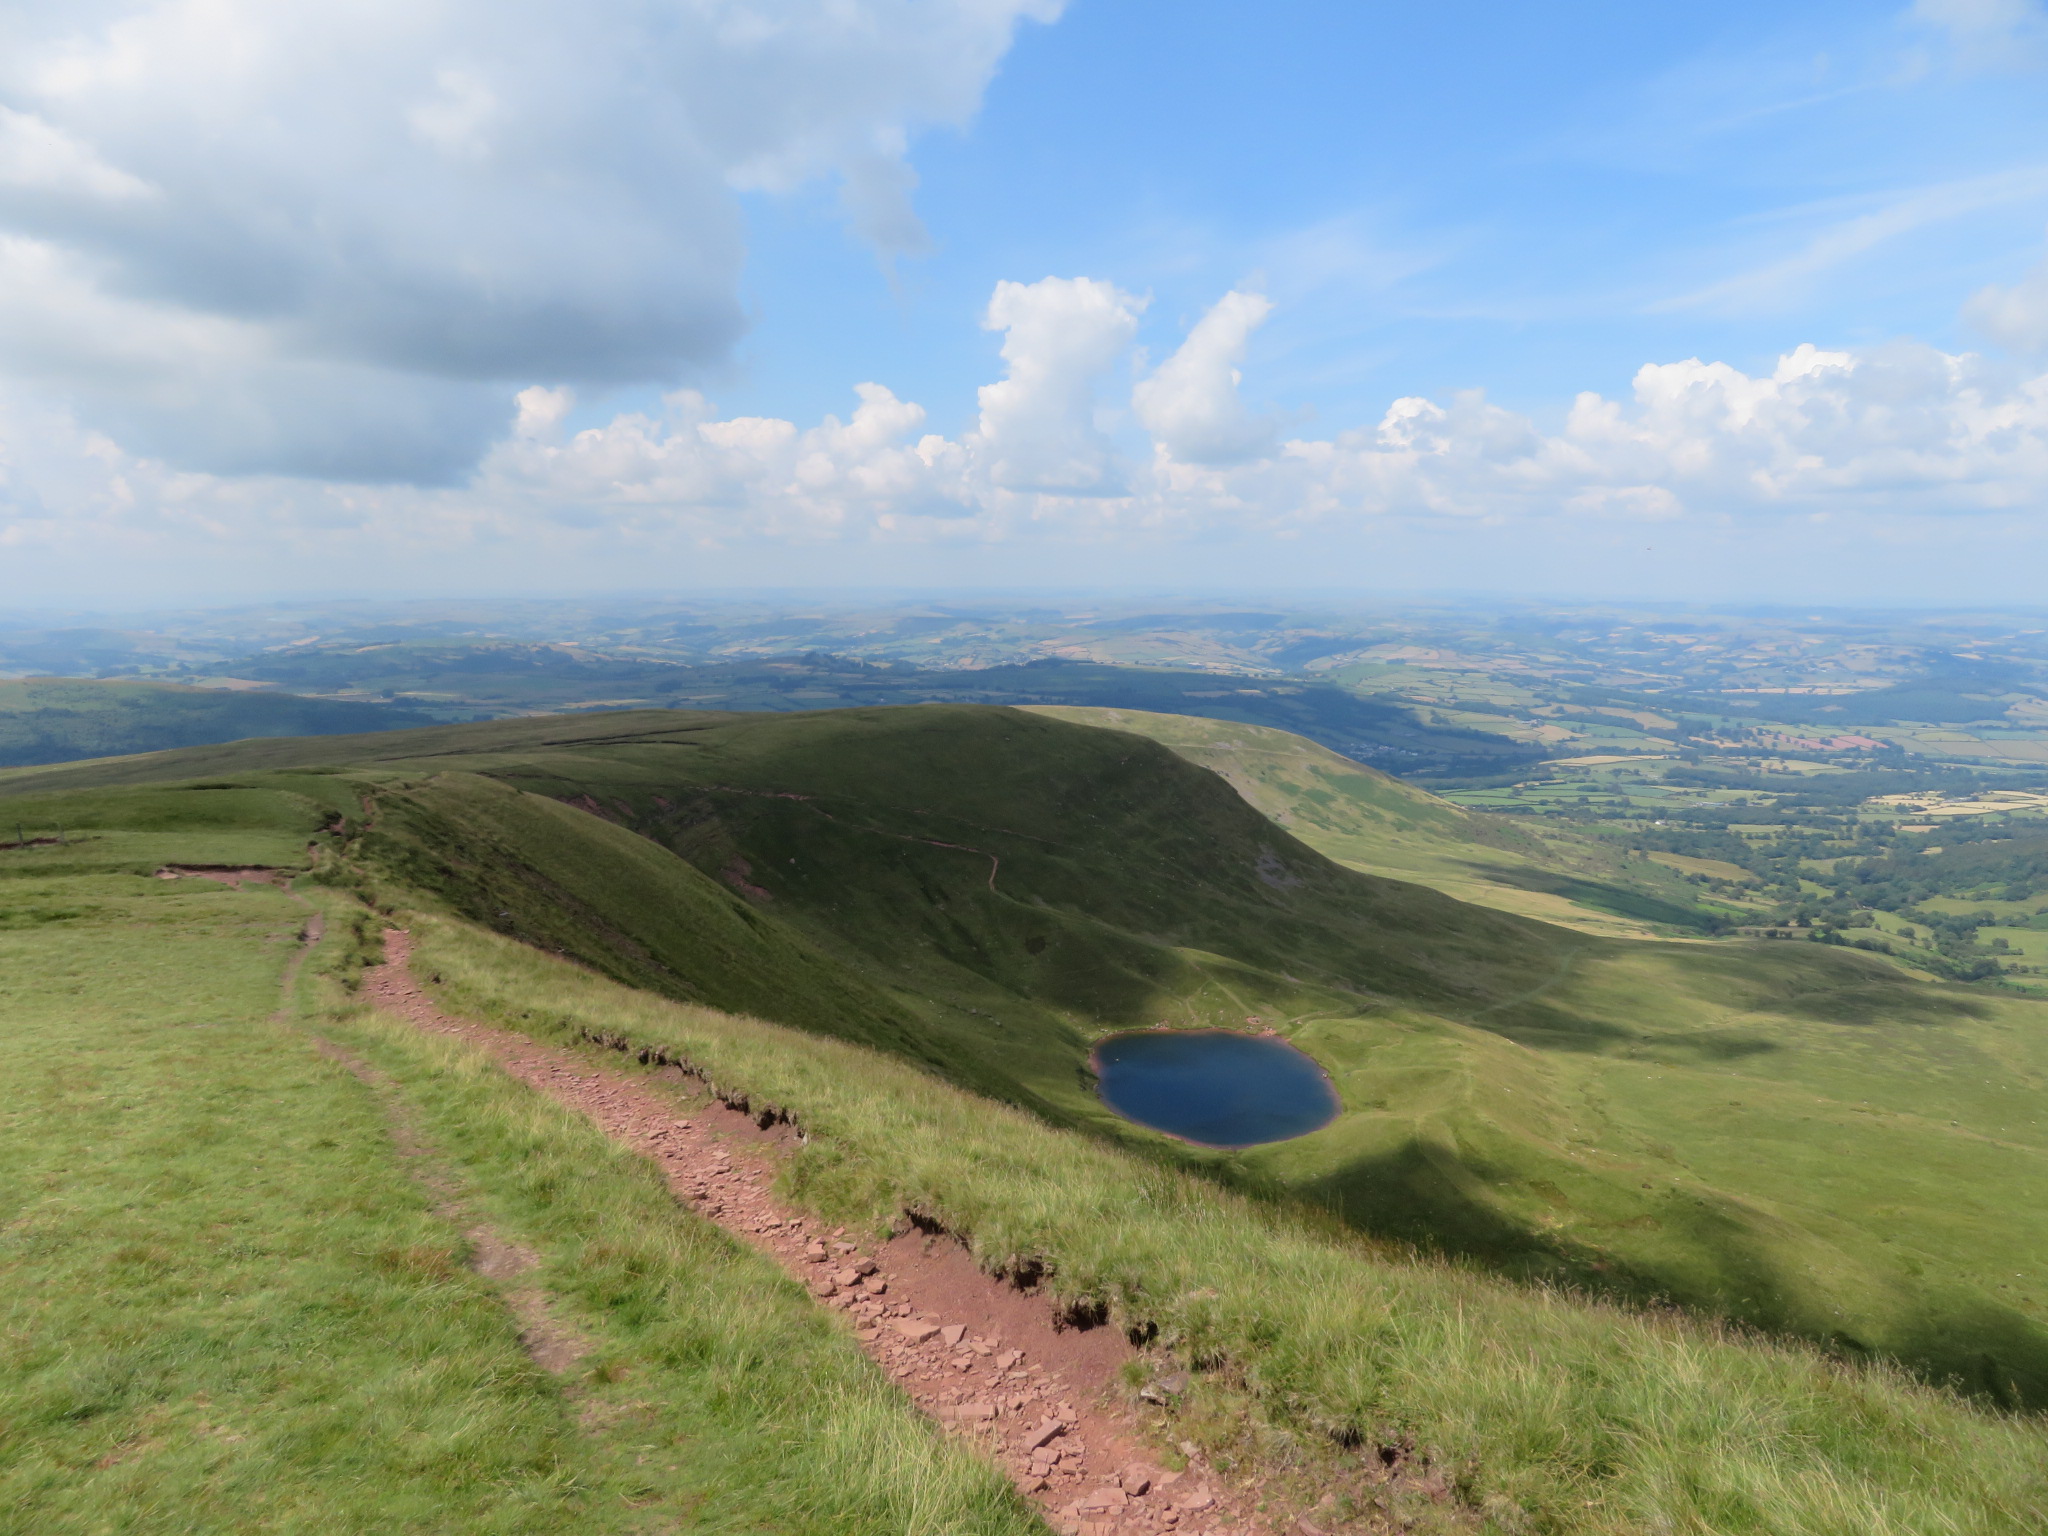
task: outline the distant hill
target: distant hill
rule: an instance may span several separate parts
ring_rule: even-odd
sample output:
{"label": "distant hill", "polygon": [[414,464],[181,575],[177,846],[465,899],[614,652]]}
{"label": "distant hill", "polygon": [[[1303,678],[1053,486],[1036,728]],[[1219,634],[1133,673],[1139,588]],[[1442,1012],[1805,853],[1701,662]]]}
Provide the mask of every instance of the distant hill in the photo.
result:
{"label": "distant hill", "polygon": [[1689,884],[1671,870],[1555,824],[1517,823],[1471,811],[1292,733],[1261,726],[1132,710],[1033,706],[1032,712],[1081,724],[1126,731],[1161,742],[1183,757],[1220,775],[1252,805],[1326,856],[1362,872],[1415,881],[1460,899],[1594,933],[1637,936],[1709,928],[1725,915],[1699,907]]}
{"label": "distant hill", "polygon": [[1271,727],[1302,735],[1348,757],[1397,771],[1484,775],[1525,769],[1541,754],[1493,733],[1425,724],[1405,705],[1367,700],[1331,683],[1054,659],[982,668],[923,669],[907,663],[868,663],[818,652],[691,665],[550,645],[462,640],[292,647],[236,659],[227,671],[302,693],[376,697],[467,718],[592,708],[658,708],[775,711],[937,702],[1107,707],[1196,716]]}
{"label": "distant hill", "polygon": [[0,766],[24,766],[147,752],[258,737],[311,736],[396,729],[431,723],[433,716],[419,709],[374,703],[308,699],[280,693],[197,688],[151,681],[44,678],[0,682]]}

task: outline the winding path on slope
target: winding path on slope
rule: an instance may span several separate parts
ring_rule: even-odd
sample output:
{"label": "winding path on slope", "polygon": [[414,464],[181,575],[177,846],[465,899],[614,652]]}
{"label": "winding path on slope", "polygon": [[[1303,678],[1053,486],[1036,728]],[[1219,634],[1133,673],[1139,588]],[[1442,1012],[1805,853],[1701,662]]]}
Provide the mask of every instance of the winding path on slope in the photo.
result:
{"label": "winding path on slope", "polygon": [[[1109,1401],[1121,1366],[1136,1353],[1112,1328],[1062,1328],[1045,1299],[982,1272],[957,1240],[914,1231],[869,1244],[776,1202],[769,1194],[778,1160],[796,1141],[788,1125],[761,1129],[751,1116],[714,1102],[681,1104],[674,1091],[686,1081],[675,1067],[639,1075],[607,1070],[573,1051],[546,1046],[520,1033],[447,1015],[418,985],[409,968],[411,936],[394,928],[384,933],[386,960],[365,972],[363,1000],[424,1030],[457,1037],[489,1054],[506,1073],[592,1121],[611,1139],[656,1163],[678,1202],[774,1260],[803,1282],[821,1305],[846,1313],[861,1346],[927,1414],[998,1461],[1063,1536],[1246,1536],[1279,1528],[1249,1514],[1250,1497],[1227,1484],[1195,1454],[1184,1473],[1165,1472],[1150,1456],[1138,1426]],[[1314,1531],[1315,1525],[1299,1519],[1289,1530]]]}

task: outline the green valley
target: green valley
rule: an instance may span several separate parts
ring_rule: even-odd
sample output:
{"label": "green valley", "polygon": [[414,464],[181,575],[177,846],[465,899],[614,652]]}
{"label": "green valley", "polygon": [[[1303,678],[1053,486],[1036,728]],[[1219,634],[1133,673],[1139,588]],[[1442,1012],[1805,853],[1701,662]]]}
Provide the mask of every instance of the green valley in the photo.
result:
{"label": "green valley", "polygon": [[[1609,938],[1551,926],[1338,865],[1251,808],[1229,784],[1148,738],[1005,709],[935,706],[790,715],[625,714],[230,745],[6,774],[5,810],[69,827],[66,843],[0,850],[15,1188],[40,1191],[14,1215],[0,1479],[31,1529],[78,1530],[85,1511],[219,1510],[220,1529],[632,1530],[631,1511],[690,1509],[690,1528],[1021,1532],[1033,1518],[958,1451],[930,1438],[799,1295],[666,1204],[634,1162],[479,1064],[350,999],[378,921],[405,921],[448,1004],[551,1041],[680,1059],[801,1121],[806,1139],[782,1175],[791,1197],[859,1229],[917,1218],[961,1235],[986,1268],[1040,1270],[1077,1316],[1099,1310],[1196,1383],[1157,1423],[1209,1457],[1434,1531],[2027,1531],[2043,1505],[2038,1428],[2010,1412],[2043,1394],[2033,1280],[2042,1143],[2024,1114],[2041,1070],[2033,1002],[1911,979],[1880,958],[1818,946]],[[1194,1150],[1109,1117],[1088,1086],[1086,1047],[1107,1029],[1159,1023],[1273,1027],[1326,1065],[1345,1109],[1324,1132],[1239,1154]],[[552,1308],[594,1342],[589,1371],[559,1383],[524,1362],[498,1293],[458,1266],[465,1239],[413,1184],[378,1126],[397,1111],[438,1151],[468,1204],[536,1249]],[[1400,1505],[1368,1475],[1381,1446],[1414,1446],[1450,1480]],[[272,866],[300,889],[153,878],[165,866]],[[328,928],[276,1022],[273,991],[312,909]],[[1394,833],[1433,808],[1412,791],[1375,785]],[[382,1090],[319,1058],[314,1035],[374,1065]],[[1712,1323],[1715,1313],[1783,1334],[1787,1343]]]}
{"label": "green valley", "polygon": [[[148,760],[18,773],[4,784],[20,814],[89,827],[112,786],[192,777],[223,786],[344,772],[374,808],[346,843],[362,870],[541,950],[564,953],[631,987],[836,1035],[899,1056],[967,1089],[1245,1189],[1307,1200],[1366,1232],[1456,1254],[1506,1275],[1649,1301],[1662,1297],[1864,1357],[1888,1356],[2002,1402],[2048,1398],[2040,1194],[2048,1145],[2029,1108],[2043,1078],[2040,1004],[1916,979],[1879,957],[1826,946],[1605,937],[1546,924],[1340,865],[1254,811],[1225,782],[1147,738],[1001,709],[931,706],[788,715],[619,714],[197,749]],[[1276,1028],[1326,1065],[1346,1106],[1333,1125],[1300,1140],[1228,1155],[1188,1148],[1116,1120],[1095,1099],[1085,1061],[1091,1040],[1119,1027],[1247,1025]],[[1386,820],[1331,833],[1295,801],[1296,828],[1361,863],[1375,833],[1391,860],[1451,859],[1463,815],[1402,787],[1368,781]],[[1541,870],[1555,843],[1503,849],[1481,838],[1472,853]]]}

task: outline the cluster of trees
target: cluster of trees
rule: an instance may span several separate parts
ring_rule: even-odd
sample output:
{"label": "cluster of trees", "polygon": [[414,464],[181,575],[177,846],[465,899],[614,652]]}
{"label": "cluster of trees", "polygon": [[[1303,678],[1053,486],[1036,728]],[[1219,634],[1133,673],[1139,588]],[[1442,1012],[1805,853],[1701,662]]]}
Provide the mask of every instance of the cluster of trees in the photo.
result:
{"label": "cluster of trees", "polygon": [[[1822,899],[1807,898],[1799,902],[1792,921],[1815,928],[1819,941],[1860,943],[1862,947],[1884,947],[1881,942],[1842,938],[1843,932],[1872,927],[1872,911],[1893,913],[1915,927],[1917,937],[1933,948],[1939,960],[1935,968],[1959,980],[1981,980],[1999,974],[2013,947],[2001,934],[1984,935],[1990,927],[2048,927],[2048,915],[2018,914],[1997,915],[1988,910],[1957,912],[1933,910],[1923,904],[1939,897],[2025,901],[2035,893],[2032,880],[2010,880],[1987,891],[1980,886],[1984,863],[2007,870],[2034,870],[2048,884],[2048,837],[1991,839],[1983,830],[1971,839],[1984,848],[1946,849],[1929,856],[1923,849],[1896,850],[1885,857],[1853,865],[1837,864],[1832,892]],[[1992,859],[1954,858],[1955,853],[1991,853]]]}
{"label": "cluster of trees", "polygon": [[[1951,979],[1966,981],[1988,980],[2004,973],[2001,957],[2012,954],[2011,945],[2000,936],[1980,945],[1977,930],[1991,921],[1989,913],[1964,917],[1916,912],[1909,914],[1914,920],[1928,924],[1929,934],[1919,936],[1930,941],[1934,952],[1930,957],[1925,948],[1916,945],[1915,962]],[[1872,933],[1873,921],[1868,911],[1856,911],[1832,902],[1797,913],[1783,923],[1788,930],[1804,930],[1803,936],[1812,942],[1850,947],[1887,954],[1897,953],[1892,944]]]}
{"label": "cluster of trees", "polygon": [[1840,887],[1866,906],[1895,911],[1939,897],[2024,903],[2048,886],[2048,835],[2014,836],[2015,827],[2005,826],[1944,827],[1939,834],[1945,841],[1934,845],[1927,836],[1906,840],[1877,856],[1835,865],[1835,878]]}

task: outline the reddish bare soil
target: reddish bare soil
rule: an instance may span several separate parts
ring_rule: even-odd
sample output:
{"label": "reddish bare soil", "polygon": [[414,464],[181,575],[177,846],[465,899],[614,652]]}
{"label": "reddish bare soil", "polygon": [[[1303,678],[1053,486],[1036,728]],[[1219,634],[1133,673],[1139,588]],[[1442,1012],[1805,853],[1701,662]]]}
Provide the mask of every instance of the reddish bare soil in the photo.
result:
{"label": "reddish bare soil", "polygon": [[239,888],[244,884],[269,884],[288,889],[292,872],[259,866],[166,865],[156,871],[156,878],[166,880],[185,878],[200,878]]}
{"label": "reddish bare soil", "polygon": [[1118,1404],[1118,1369],[1136,1353],[1112,1328],[1063,1326],[1046,1299],[982,1272],[953,1237],[910,1230],[879,1243],[865,1243],[770,1198],[777,1161],[795,1142],[786,1124],[763,1130],[749,1114],[680,1096],[686,1078],[674,1067],[643,1075],[606,1071],[574,1052],[546,1046],[514,1032],[446,1015],[420,990],[408,970],[409,934],[392,929],[385,934],[386,961],[366,972],[361,995],[383,1011],[483,1048],[511,1075],[595,1122],[609,1137],[655,1161],[678,1201],[797,1275],[822,1305],[845,1313],[860,1344],[923,1411],[997,1460],[1064,1536],[1138,1536],[1171,1531],[1196,1536],[1243,1536],[1279,1528],[1251,1518],[1243,1492],[1230,1488],[1195,1455],[1184,1472],[1166,1472],[1151,1454],[1139,1426]]}

